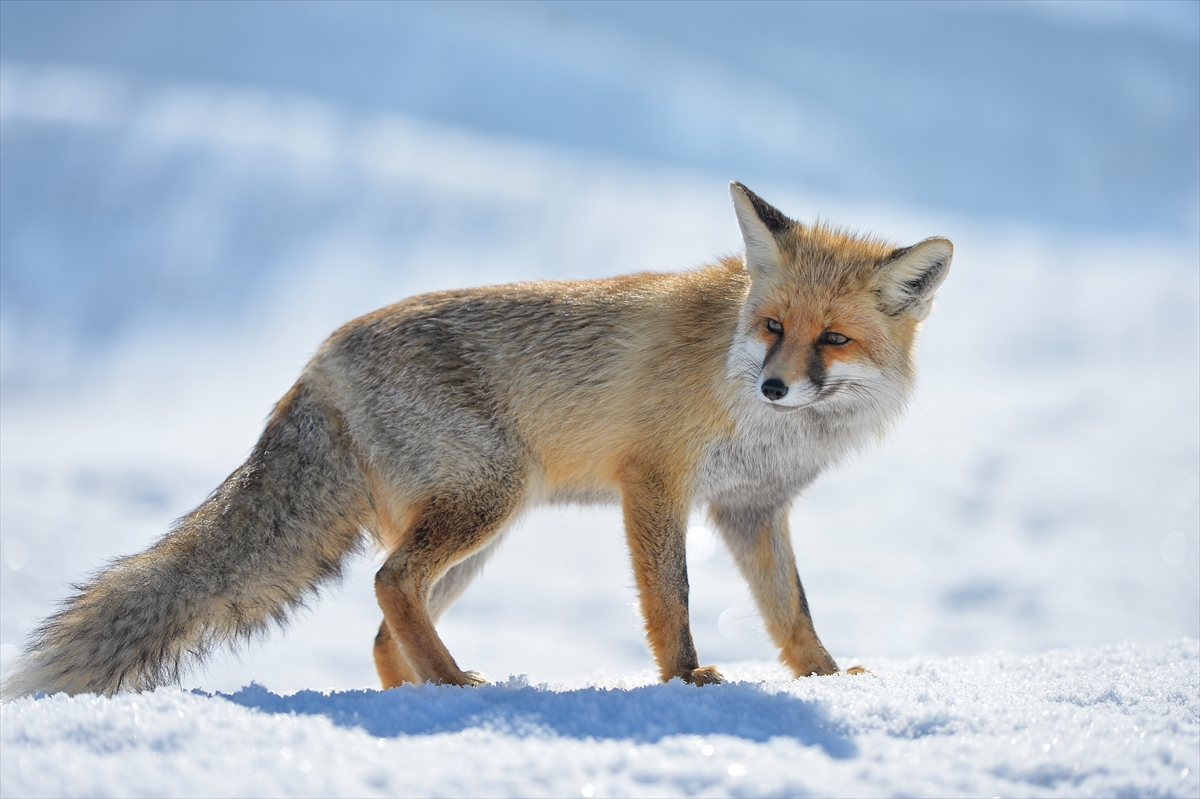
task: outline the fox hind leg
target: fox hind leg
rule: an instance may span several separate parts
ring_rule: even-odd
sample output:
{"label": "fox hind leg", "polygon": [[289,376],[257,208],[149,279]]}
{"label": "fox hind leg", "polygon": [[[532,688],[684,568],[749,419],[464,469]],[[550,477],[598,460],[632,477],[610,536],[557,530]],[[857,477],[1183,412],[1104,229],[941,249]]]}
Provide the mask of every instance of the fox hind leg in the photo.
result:
{"label": "fox hind leg", "polygon": [[836,673],[838,667],[817,636],[795,562],[787,519],[789,508],[785,505],[767,508],[712,505],[710,515],[727,544],[742,574],[747,581],[773,640],[781,648],[781,657],[797,677]]}
{"label": "fox hind leg", "polygon": [[470,583],[481,571],[486,562],[496,550],[504,537],[504,531],[491,537],[483,547],[452,567],[435,583],[430,592],[428,603],[430,615],[435,624],[462,594]]}
{"label": "fox hind leg", "polygon": [[[452,567],[437,581],[431,590],[427,604],[431,620],[435,623],[462,593],[473,578],[478,575],[486,561],[498,546],[503,534],[492,537],[483,548]],[[395,687],[403,683],[420,683],[419,679],[401,650],[385,619],[381,624],[374,641],[373,653],[375,665],[384,689]]]}
{"label": "fox hind leg", "polygon": [[388,689],[396,687],[404,683],[416,683],[420,681],[400,649],[385,619],[374,639],[373,656],[375,665],[383,688]]}
{"label": "fox hind leg", "polygon": [[[439,579],[456,564],[479,552],[506,524],[520,503],[523,487],[514,470],[489,482],[480,491],[436,494],[425,505],[376,576],[376,595],[384,614],[385,624],[400,649],[395,653],[405,659],[418,681],[460,685],[480,684],[484,678],[459,668],[435,630],[429,602],[431,593]],[[389,650],[384,658],[385,666],[391,668],[395,663]]]}

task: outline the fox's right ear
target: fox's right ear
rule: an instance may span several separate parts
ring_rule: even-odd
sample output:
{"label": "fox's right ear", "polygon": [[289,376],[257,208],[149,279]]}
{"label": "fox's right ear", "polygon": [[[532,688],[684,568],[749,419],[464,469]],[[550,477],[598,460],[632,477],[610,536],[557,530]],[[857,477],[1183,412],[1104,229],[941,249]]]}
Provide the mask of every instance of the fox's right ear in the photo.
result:
{"label": "fox's right ear", "polygon": [[772,271],[780,265],[781,257],[778,238],[791,228],[795,223],[739,182],[733,181],[730,185],[730,191],[744,242],[747,269],[754,279]]}

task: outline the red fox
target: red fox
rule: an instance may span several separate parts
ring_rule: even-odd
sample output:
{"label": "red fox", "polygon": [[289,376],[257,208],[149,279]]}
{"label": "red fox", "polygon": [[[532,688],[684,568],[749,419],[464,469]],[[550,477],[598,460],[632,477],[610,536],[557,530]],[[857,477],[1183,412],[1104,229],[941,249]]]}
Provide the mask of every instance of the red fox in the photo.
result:
{"label": "red fox", "polygon": [[661,677],[702,685],[722,682],[718,669],[700,664],[689,627],[686,526],[692,508],[705,507],[750,588],[783,661],[797,677],[839,671],[815,632],[792,550],[788,524],[790,503],[825,468],[880,436],[903,407],[914,383],[913,339],[951,265],[952,244],[936,237],[904,249],[818,225],[800,225],[735,181],[730,188],[746,254],[696,271],[574,282],[538,282],[427,294],[411,298],[348,323],[326,341],[273,412],[250,458],[163,538],[142,554],[122,558],[85,584],[33,633],[3,694],[139,691],[179,679],[183,669],[210,650],[281,622],[305,595],[339,573],[343,561],[369,538],[389,553],[374,582],[383,620],[374,642],[374,660],[384,688],[407,683],[479,684],[483,677],[460,668],[435,631],[435,623],[473,579],[513,518],[533,505],[556,502],[620,502],[648,639]]}

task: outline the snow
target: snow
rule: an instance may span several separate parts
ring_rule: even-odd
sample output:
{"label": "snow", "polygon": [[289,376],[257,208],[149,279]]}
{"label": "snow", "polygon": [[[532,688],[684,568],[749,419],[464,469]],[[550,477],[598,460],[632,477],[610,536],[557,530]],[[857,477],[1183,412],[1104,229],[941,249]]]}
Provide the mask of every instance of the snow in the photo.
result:
{"label": "snow", "polygon": [[219,696],[171,689],[114,698],[58,696],[3,705],[3,763],[5,795],[137,796],[162,794],[225,796],[321,795],[328,796],[776,796],[843,795],[1188,796],[1200,791],[1200,647],[1191,639],[1151,647],[1115,646],[1056,650],[1035,656],[996,653],[956,658],[924,657],[881,661],[872,674],[791,680],[774,667],[747,664],[730,669],[731,683],[697,689],[678,682],[651,685],[649,673],[593,682],[532,685],[519,678],[473,690],[436,686],[279,695],[256,684]]}
{"label": "snow", "polygon": [[[935,234],[955,241],[955,263],[921,339],[919,394],[882,446],[827,475],[795,505],[791,526],[818,633],[842,667],[862,663],[872,674],[786,680],[737,571],[697,515],[688,536],[692,622],[702,662],[719,666],[732,682],[701,689],[653,681],[616,508],[546,508],[524,518],[439,629],[461,666],[486,672],[495,682],[474,691],[426,686],[378,692],[369,649],[380,618],[370,580],[379,558],[368,552],[351,564],[345,582],[274,634],[149,695],[23,698],[0,706],[0,792],[4,795],[1012,795],[1197,796],[1200,791],[1200,296],[1194,183],[1154,196],[1188,224],[1078,229],[1075,216],[998,221],[961,196],[943,207],[895,201],[895,186],[852,196],[787,173],[754,181],[713,161],[646,162],[645,153],[584,151],[443,118],[360,108],[311,94],[190,79],[147,80],[115,68],[29,60],[0,67],[0,256],[0,376],[0,665],[10,664],[24,635],[80,577],[115,556],[141,550],[205,496],[248,452],[268,411],[327,333],[350,317],[419,291],[542,277],[584,277],[689,267],[741,248],[724,184],[736,177],[798,219],[825,218],[909,244]],[[858,155],[833,152],[830,173]]]}

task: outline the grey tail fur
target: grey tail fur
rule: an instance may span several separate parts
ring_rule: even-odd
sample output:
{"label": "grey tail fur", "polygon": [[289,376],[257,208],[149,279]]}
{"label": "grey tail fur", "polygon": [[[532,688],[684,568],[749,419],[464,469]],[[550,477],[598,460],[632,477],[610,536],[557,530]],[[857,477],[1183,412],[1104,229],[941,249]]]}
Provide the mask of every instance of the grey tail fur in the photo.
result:
{"label": "grey tail fur", "polygon": [[344,558],[359,547],[370,504],[366,481],[343,428],[340,415],[301,380],[277,406],[251,456],[201,506],[177,522],[165,537],[143,553],[119,559],[86,583],[31,635],[25,650],[3,687],[4,699],[37,693],[141,691],[179,680],[182,673],[216,645],[235,643],[280,622],[323,582],[339,576]]}

